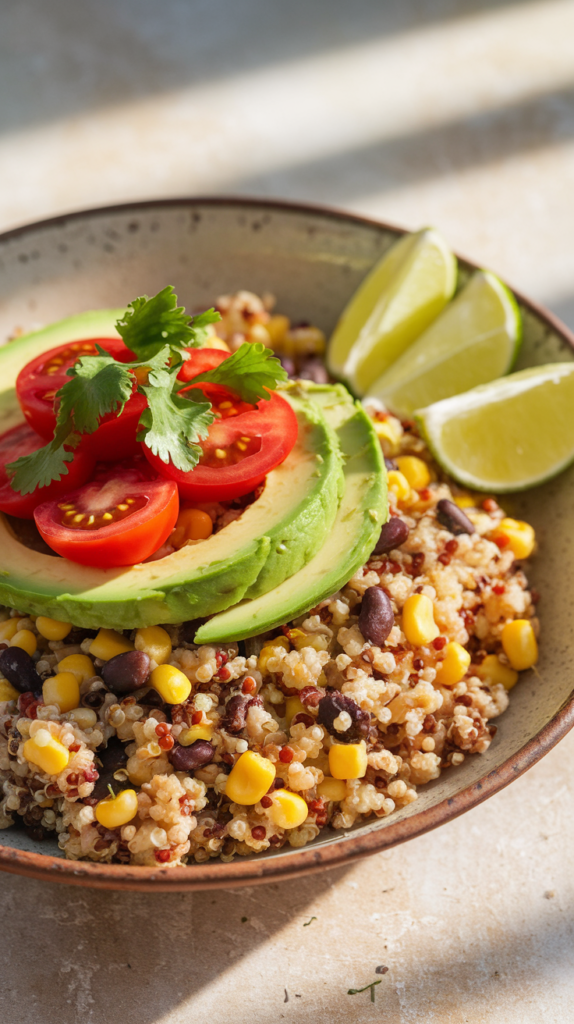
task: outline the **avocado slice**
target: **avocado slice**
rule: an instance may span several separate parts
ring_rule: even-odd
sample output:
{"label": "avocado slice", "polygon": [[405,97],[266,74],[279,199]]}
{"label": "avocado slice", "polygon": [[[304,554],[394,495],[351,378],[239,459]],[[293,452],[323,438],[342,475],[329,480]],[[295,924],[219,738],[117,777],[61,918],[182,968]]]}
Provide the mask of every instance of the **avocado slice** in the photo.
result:
{"label": "avocado slice", "polygon": [[[292,404],[299,422],[299,439],[287,459],[268,475],[263,493],[237,520],[205,541],[176,551],[162,559],[125,568],[103,570],[79,565],[62,558],[31,551],[19,541],[5,517],[0,514],[0,601],[26,612],[51,616],[85,627],[109,626],[122,629],[165,622],[176,622],[216,613],[240,601],[248,591],[262,595],[302,567],[322,544],[333,523],[343,489],[343,467],[336,435],[325,419],[318,405],[303,394],[286,391],[285,396]],[[0,425],[4,431],[23,419],[14,392],[15,377],[24,363],[47,349],[70,340],[109,335],[119,311],[104,311],[72,318],[14,342],[0,350],[0,377],[4,389],[0,396]]]}
{"label": "avocado slice", "polygon": [[344,461],[345,490],[330,533],[320,550],[303,568],[262,597],[241,603],[214,617],[200,627],[195,637],[196,643],[210,643],[244,638],[258,634],[284,623],[303,613],[341,588],[371,554],[388,514],[386,476],[380,445],[370,420],[359,403],[354,401],[343,386],[317,386],[300,382],[296,388],[322,407],[325,417],[335,429]]}

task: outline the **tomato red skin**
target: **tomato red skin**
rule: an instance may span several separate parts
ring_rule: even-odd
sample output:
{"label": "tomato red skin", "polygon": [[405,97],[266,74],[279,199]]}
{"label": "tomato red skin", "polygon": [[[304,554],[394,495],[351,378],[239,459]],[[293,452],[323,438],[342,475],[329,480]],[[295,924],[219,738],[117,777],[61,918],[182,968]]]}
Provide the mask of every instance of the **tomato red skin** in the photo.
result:
{"label": "tomato red skin", "polygon": [[21,423],[0,436],[0,511],[10,515],[25,519],[33,519],[35,507],[44,502],[59,499],[73,489],[79,488],[89,479],[94,468],[94,459],[88,453],[76,450],[73,461],[67,463],[68,473],[59,480],[23,496],[11,487],[5,465],[23,456],[30,454],[45,445],[45,439],[38,434],[26,423]]}
{"label": "tomato red skin", "polygon": [[217,442],[222,447],[232,443],[243,435],[261,437],[261,446],[259,451],[235,464],[224,468],[199,465],[187,473],[176,469],[171,463],[165,464],[144,445],[142,447],[147,459],[157,472],[177,483],[181,498],[197,502],[220,501],[229,500],[249,493],[263,481],[268,473],[285,459],[297,440],[298,424],[294,411],[287,401],[273,391],[268,401],[264,400],[240,415],[214,423],[210,429],[210,442],[218,435],[222,440]]}
{"label": "tomato red skin", "polygon": [[[111,568],[137,564],[145,560],[163,545],[173,530],[179,513],[179,497],[175,482],[159,478],[126,483],[120,471],[114,481],[113,474],[109,474],[108,483],[117,485],[119,501],[131,496],[146,495],[149,499],[146,505],[125,519],[94,531],[71,529],[61,524],[62,511],[55,500],[37,506],[34,516],[39,532],[47,544],[61,556],[77,563],[102,568]],[[93,502],[102,495],[103,484],[98,480],[66,495],[66,500],[87,511],[94,508]]]}
{"label": "tomato red skin", "polygon": [[[118,361],[124,363],[136,360],[134,353],[129,350],[119,338],[93,338],[70,342],[47,351],[25,365],[19,374],[16,383],[17,396],[25,417],[32,428],[48,440],[52,438],[56,423],[53,401],[48,401],[42,397],[46,390],[56,391],[69,381],[66,371],[73,363],[72,359],[67,360],[58,371],[50,376],[42,372],[43,367],[60,354],[74,348],[78,349],[78,356],[89,354],[81,350],[87,345],[92,346],[94,355],[96,343]],[[139,419],[146,406],[145,397],[135,392],[128,401],[119,417],[114,411],[103,418],[97,431],[83,438],[80,448],[94,458],[113,461],[136,454],[139,448],[136,438]]]}
{"label": "tomato red skin", "polygon": [[230,353],[220,349],[202,348],[190,348],[185,350],[189,356],[183,364],[177,376],[179,380],[188,381],[192,380],[195,376],[213,369],[230,356]]}

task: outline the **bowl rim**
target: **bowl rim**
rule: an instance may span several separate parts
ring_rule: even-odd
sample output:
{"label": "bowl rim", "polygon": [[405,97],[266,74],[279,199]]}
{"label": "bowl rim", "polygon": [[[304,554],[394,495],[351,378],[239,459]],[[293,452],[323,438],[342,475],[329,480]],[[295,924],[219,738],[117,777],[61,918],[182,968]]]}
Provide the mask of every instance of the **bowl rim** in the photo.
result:
{"label": "bowl rim", "polygon": [[[344,834],[325,844],[277,854],[272,857],[239,858],[229,863],[211,862],[173,868],[155,868],[64,860],[52,855],[0,845],[0,870],[42,880],[98,888],[150,891],[185,891],[235,887],[282,880],[321,870],[345,866],[364,856],[377,853],[424,834],[470,810],[504,788],[534,765],[574,727],[574,692],[539,732],[519,750],[482,778],[442,801],[404,819],[358,834]],[[393,224],[326,205],[246,196],[204,196],[200,195],[138,201],[94,207],[31,222],[0,233],[0,245],[34,231],[64,225],[72,221],[134,212],[195,206],[230,207],[312,215],[335,221],[365,226],[400,235],[408,230]],[[574,333],[546,308],[511,288],[517,301],[544,322],[574,350]],[[460,263],[470,269],[482,269],[477,263],[456,253]]]}

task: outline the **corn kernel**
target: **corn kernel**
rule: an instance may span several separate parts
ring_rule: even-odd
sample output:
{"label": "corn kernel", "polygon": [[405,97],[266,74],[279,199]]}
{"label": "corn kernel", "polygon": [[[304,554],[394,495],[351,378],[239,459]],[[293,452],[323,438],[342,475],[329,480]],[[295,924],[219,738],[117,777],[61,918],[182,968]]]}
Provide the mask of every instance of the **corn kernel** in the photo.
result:
{"label": "corn kernel", "polygon": [[37,648],[37,642],[35,634],[31,630],[23,629],[16,632],[10,642],[10,647],[17,647],[24,650],[28,654],[32,656],[35,652]]}
{"label": "corn kernel", "polygon": [[480,679],[492,685],[503,685],[506,690],[510,690],[517,682],[519,677],[518,672],[509,666],[501,662],[496,655],[492,654],[486,656],[483,661],[476,669],[476,673]]}
{"label": "corn kernel", "polygon": [[69,752],[65,746],[52,736],[48,729],[41,728],[29,739],[24,743],[23,753],[26,760],[36,765],[48,775],[58,775],[69,763]]}
{"label": "corn kernel", "polygon": [[513,669],[520,671],[525,670],[533,666],[538,661],[538,648],[531,621],[522,619],[517,619],[505,624],[502,631],[502,643],[504,651]]}
{"label": "corn kernel", "polygon": [[134,649],[133,644],[126,637],[112,629],[106,628],[101,628],[90,646],[89,652],[92,657],[106,661],[121,653],[125,653]]}
{"label": "corn kernel", "polygon": [[425,594],[413,594],[406,600],[403,609],[402,627],[408,642],[416,646],[422,646],[428,644],[438,636],[440,632],[434,620],[434,609],[431,599]]}
{"label": "corn kernel", "polygon": [[229,352],[230,350],[228,344],[221,338],[216,334],[216,333],[212,333],[206,340],[205,344],[201,345],[200,347],[212,348]]}
{"label": "corn kernel", "polygon": [[389,454],[396,453],[399,444],[403,434],[402,428],[400,422],[393,418],[382,420],[374,420],[373,426],[380,442],[385,442],[385,446]]}
{"label": "corn kernel", "polygon": [[174,530],[169,539],[172,546],[178,549],[184,546],[188,541],[203,540],[209,538],[213,531],[213,523],[211,518],[206,512],[196,508],[187,508],[180,511]]}
{"label": "corn kernel", "polygon": [[300,356],[321,355],[325,352],[326,346],[326,339],[324,333],[317,327],[309,326],[292,328],[286,333],[285,342],[287,348],[291,342],[293,352]]}
{"label": "corn kernel", "polygon": [[94,665],[91,659],[87,655],[81,654],[68,655],[58,663],[58,672],[72,672],[81,684],[87,679],[93,678],[96,674]]}
{"label": "corn kernel", "polygon": [[45,680],[42,689],[44,704],[49,705],[57,705],[61,713],[65,713],[78,707],[80,703],[80,691],[77,676],[73,673],[64,671],[59,673]]}
{"label": "corn kernel", "polygon": [[326,776],[317,788],[318,796],[329,801],[339,802],[345,799],[346,795],[346,781]]}
{"label": "corn kernel", "polygon": [[460,509],[475,508],[476,506],[476,502],[474,498],[470,495],[462,494],[464,495],[458,495],[453,497],[453,501]]}
{"label": "corn kernel", "polygon": [[258,659],[258,669],[264,676],[269,671],[268,668],[269,661],[276,657],[275,653],[270,646],[264,646],[261,650]]}
{"label": "corn kernel", "polygon": [[329,750],[329,767],[333,778],[341,780],[356,779],[364,777],[367,769],[367,753],[364,741],[356,744],[333,744]]}
{"label": "corn kernel", "polygon": [[281,350],[281,344],[290,328],[290,321],[287,316],[279,314],[272,315],[266,325],[267,330],[273,347],[277,347]]}
{"label": "corn kernel", "polygon": [[184,746],[188,746],[192,744],[197,740],[204,740],[208,741],[212,740],[214,725],[205,723],[206,724],[196,725],[183,730],[178,737],[178,742]]}
{"label": "corn kernel", "polygon": [[263,645],[262,650],[268,647],[281,647],[288,652],[290,649],[290,643],[288,637],[281,635],[276,637],[266,640]]}
{"label": "corn kernel", "polygon": [[79,707],[69,711],[69,720],[78,725],[80,729],[85,729],[92,728],[97,724],[98,718],[96,712],[89,708]]}
{"label": "corn kernel", "polygon": [[302,635],[293,638],[293,644],[296,650],[299,651],[307,647],[311,647],[317,651],[324,651],[328,649],[329,643],[329,638],[324,634],[308,634],[302,633]]}
{"label": "corn kernel", "polygon": [[411,497],[411,488],[406,478],[403,473],[397,470],[390,470],[387,475],[388,487],[396,496],[398,503],[406,502]]}
{"label": "corn kernel", "polygon": [[18,631],[18,618],[10,618],[0,623],[0,642],[7,642],[11,640]]}
{"label": "corn kernel", "polygon": [[256,804],[268,791],[276,776],[276,769],[272,762],[254,751],[247,751],[241,754],[228,776],[225,791],[226,795],[235,803],[243,805],[249,805]]}
{"label": "corn kernel", "polygon": [[188,698],[191,691],[191,684],[185,674],[173,666],[167,664],[163,664],[154,669],[150,678],[151,685],[156,689],[166,703],[173,704],[183,703]]}
{"label": "corn kernel", "polygon": [[286,698],[286,718],[289,725],[295,715],[299,713],[307,713],[306,709],[299,698],[296,696],[290,696]]}
{"label": "corn kernel", "polygon": [[272,820],[276,826],[285,829],[290,829],[295,828],[302,824],[306,819],[308,815],[308,806],[306,801],[300,796],[285,789],[275,790],[272,798],[273,802],[269,812]]}
{"label": "corn kernel", "polygon": [[35,625],[38,631],[45,639],[52,641],[59,641],[65,639],[71,631],[72,627],[71,623],[66,622],[42,616],[37,616]]}
{"label": "corn kernel", "polygon": [[531,525],[523,521],[515,520],[511,518],[504,518],[489,535],[489,538],[495,541],[501,537],[506,538],[509,547],[517,559],[526,559],[531,555],[535,544],[535,532]]}
{"label": "corn kernel", "polygon": [[448,643],[444,651],[444,658],[442,662],[437,665],[436,674],[436,681],[439,685],[449,687],[454,686],[464,678],[470,664],[471,657],[468,651],[461,644],[454,642]]}
{"label": "corn kernel", "polygon": [[121,791],[115,796],[110,796],[98,802],[94,811],[97,821],[107,829],[114,829],[125,825],[137,815],[138,807],[137,795],[134,789],[126,789]]}
{"label": "corn kernel", "polygon": [[421,459],[415,456],[400,456],[395,460],[399,470],[407,480],[410,486],[416,490],[420,490],[426,488],[431,480],[431,476],[427,464]]}
{"label": "corn kernel", "polygon": [[5,679],[0,679],[0,702],[4,701],[17,700],[20,695],[18,691]]}
{"label": "corn kernel", "polygon": [[171,656],[172,650],[172,644],[168,632],[160,626],[151,626],[138,629],[135,638],[135,649],[146,653],[158,666],[168,661]]}

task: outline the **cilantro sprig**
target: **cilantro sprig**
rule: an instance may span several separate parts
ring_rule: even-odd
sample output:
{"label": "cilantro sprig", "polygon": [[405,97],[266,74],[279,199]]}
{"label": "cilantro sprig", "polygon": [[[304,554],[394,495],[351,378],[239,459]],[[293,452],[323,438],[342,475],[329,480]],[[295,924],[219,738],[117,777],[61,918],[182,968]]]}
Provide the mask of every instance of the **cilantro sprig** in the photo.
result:
{"label": "cilantro sprig", "polygon": [[185,472],[194,468],[201,454],[200,441],[206,438],[215,417],[209,399],[197,388],[187,391],[191,384],[211,383],[226,387],[247,403],[256,404],[288,377],[278,359],[261,343],[244,343],[235,353],[212,370],[203,373],[186,382],[176,379],[183,361],[189,357],[186,349],[200,346],[207,336],[208,326],[221,318],[213,308],[192,318],[179,306],[172,287],[168,286],[152,298],[142,297],[132,302],[116,326],[124,342],[137,358],[132,363],[119,363],[97,345],[97,355],[81,357],[66,373],[71,379],[56,393],[57,411],[56,429],[52,441],[37,451],[8,464],[6,468],[12,473],[11,487],[24,495],[64,477],[82,435],[94,433],[105,414],[114,413],[119,416],[135,389],[145,397],[147,405],[140,418],[137,438],[165,463]]}

